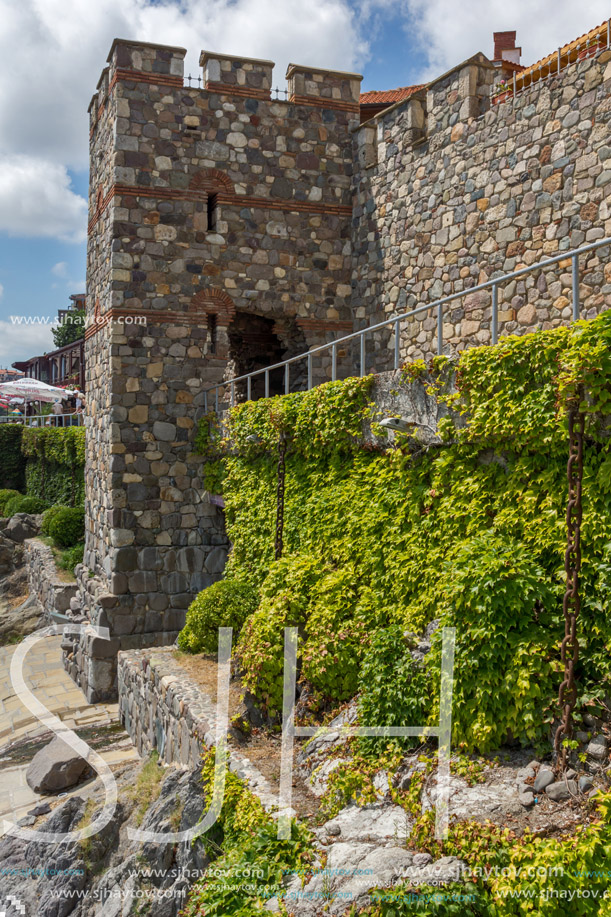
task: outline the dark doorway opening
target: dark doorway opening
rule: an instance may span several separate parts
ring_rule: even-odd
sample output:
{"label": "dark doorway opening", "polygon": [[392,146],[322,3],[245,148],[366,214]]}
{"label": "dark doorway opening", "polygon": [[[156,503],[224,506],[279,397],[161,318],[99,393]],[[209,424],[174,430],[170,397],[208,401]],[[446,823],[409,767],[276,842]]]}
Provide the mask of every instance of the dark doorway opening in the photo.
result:
{"label": "dark doorway opening", "polygon": [[[228,378],[240,376],[282,361],[285,357],[285,349],[274,330],[274,320],[248,313],[237,313],[228,330],[230,360]],[[278,395],[284,393],[284,370],[280,368],[269,372],[269,396]],[[251,399],[265,397],[265,374],[262,373],[251,380]],[[237,400],[244,400],[247,396],[247,383],[243,382],[236,385],[235,393]]]}

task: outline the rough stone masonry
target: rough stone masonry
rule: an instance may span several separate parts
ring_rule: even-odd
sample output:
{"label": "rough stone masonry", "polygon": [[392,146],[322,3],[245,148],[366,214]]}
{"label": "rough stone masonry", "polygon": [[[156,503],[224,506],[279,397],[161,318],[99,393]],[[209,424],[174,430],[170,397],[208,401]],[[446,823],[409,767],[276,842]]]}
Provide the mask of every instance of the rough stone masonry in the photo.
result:
{"label": "rough stone masonry", "polygon": [[117,650],[173,643],[193,595],[222,575],[227,548],[221,512],[205,498],[201,475],[202,459],[194,453],[193,434],[205,408],[204,389],[230,370],[242,372],[332,339],[353,328],[350,304],[351,130],[358,122],[360,76],[291,66],[288,73],[290,102],[271,100],[273,63],[202,53],[204,90],[183,87],[183,49],[115,41],[91,105],[91,153],[88,267],[88,308],[92,321],[86,334],[88,376],[87,521],[85,564],[80,577],[81,599],[93,624],[110,628],[109,641],[90,631],[67,651],[66,665],[93,702],[115,696]]}
{"label": "rough stone masonry", "polygon": [[[79,578],[80,600],[92,623],[109,628],[110,640],[89,632],[66,651],[66,666],[93,702],[116,697],[116,652],[174,642],[194,594],[221,576],[228,547],[221,512],[205,494],[193,437],[205,408],[204,389],[224,378],[256,369],[420,304],[611,233],[610,188],[611,53],[605,49],[532,86],[513,101],[489,107],[495,67],[480,53],[359,127],[359,75],[289,66],[287,101],[272,100],[273,63],[202,52],[203,89],[183,85],[184,49],[116,40],[90,106],[91,153],[86,352],[88,403],[86,560]],[[555,272],[505,285],[500,315],[501,333],[556,324],[570,320],[570,265],[561,263]],[[489,300],[474,293],[448,312],[443,334],[448,352],[490,340]],[[610,305],[611,269],[600,251],[584,258],[581,294],[584,315],[589,316]],[[434,316],[407,326],[400,343],[403,357],[425,356],[435,348]],[[395,343],[386,331],[370,345],[368,357],[379,371]],[[338,351],[340,376],[353,370],[351,349]],[[270,373],[270,393],[282,391],[283,380]],[[315,379],[329,378],[323,362],[315,365]],[[296,366],[293,385],[302,386],[304,367]]]}

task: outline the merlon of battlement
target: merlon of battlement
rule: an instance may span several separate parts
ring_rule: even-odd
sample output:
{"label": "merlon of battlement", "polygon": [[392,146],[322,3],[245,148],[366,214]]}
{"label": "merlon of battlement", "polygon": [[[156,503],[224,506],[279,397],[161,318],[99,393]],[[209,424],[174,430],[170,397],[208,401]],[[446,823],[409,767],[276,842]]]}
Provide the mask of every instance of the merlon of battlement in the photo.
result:
{"label": "merlon of battlement", "polygon": [[122,39],[115,39],[112,44],[110,52],[107,59],[112,72],[129,70],[146,74],[150,79],[157,78],[164,80],[182,81],[184,74],[184,58],[187,52],[184,48],[151,43],[139,42]]}
{"label": "merlon of battlement", "polygon": [[266,60],[254,59],[241,56],[216,53],[205,50],[201,52],[199,63],[203,70],[203,81],[204,89],[211,91],[218,90],[231,92],[240,95],[246,95],[266,99],[270,98],[273,76],[274,62]]}
{"label": "merlon of battlement", "polygon": [[310,104],[323,104],[327,102],[332,102],[334,107],[345,107],[358,111],[360,103],[360,84],[363,78],[361,74],[349,72],[336,71],[295,64],[289,64],[286,75],[290,100]]}

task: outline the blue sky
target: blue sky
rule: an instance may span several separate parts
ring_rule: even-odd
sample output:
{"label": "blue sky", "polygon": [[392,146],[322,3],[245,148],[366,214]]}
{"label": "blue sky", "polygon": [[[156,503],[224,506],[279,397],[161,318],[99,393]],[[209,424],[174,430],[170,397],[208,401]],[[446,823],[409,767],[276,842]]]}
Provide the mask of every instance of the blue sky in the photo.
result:
{"label": "blue sky", "polygon": [[570,0],[516,0],[511,4],[497,0],[476,0],[460,4],[450,0],[290,0],[60,0],[0,0],[0,52],[3,62],[0,74],[0,368],[53,347],[50,328],[16,326],[10,316],[53,316],[67,305],[69,294],[84,291],[86,258],[85,243],[88,127],[86,109],[114,36],[181,45],[188,48],[186,72],[198,73],[199,51],[204,48],[275,60],[279,84],[289,61],[364,73],[363,89],[384,89],[426,81],[479,50],[492,55],[492,32],[516,28],[526,64],[602,22],[611,11],[603,0],[577,4]]}

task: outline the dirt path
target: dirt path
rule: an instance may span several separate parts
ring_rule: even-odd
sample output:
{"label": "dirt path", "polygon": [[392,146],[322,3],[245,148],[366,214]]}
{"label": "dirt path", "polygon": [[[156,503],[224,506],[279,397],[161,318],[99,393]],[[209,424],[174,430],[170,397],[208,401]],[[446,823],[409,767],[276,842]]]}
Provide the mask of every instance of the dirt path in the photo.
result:
{"label": "dirt path", "polygon": [[[274,793],[279,794],[281,763],[281,735],[265,729],[253,729],[251,734],[238,744],[235,740],[230,739],[230,743],[234,746],[241,756],[247,758],[261,773],[269,783]],[[217,702],[217,662],[215,657],[202,655],[194,656],[176,651],[175,659],[189,676],[204,689],[213,702]],[[293,761],[292,805],[301,819],[307,820],[316,816],[320,802],[299,773],[297,758],[303,742],[295,742]],[[242,701],[243,688],[238,678],[232,678],[230,683],[229,712],[230,718],[244,713],[244,705]]]}

